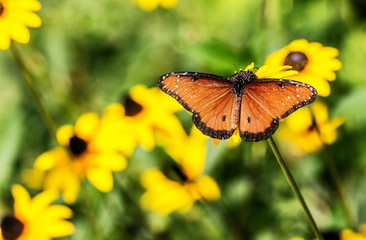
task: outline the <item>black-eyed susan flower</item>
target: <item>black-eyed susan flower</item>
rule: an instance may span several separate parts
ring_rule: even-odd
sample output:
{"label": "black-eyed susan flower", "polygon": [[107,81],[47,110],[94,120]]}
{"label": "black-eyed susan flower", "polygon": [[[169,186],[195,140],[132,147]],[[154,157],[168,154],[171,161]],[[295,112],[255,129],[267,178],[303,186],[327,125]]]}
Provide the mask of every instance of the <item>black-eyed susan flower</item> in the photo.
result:
{"label": "black-eyed susan flower", "polygon": [[40,193],[33,198],[32,199],[25,188],[20,185],[14,185],[12,188],[12,193],[14,200],[14,213],[2,217],[1,224],[1,230],[0,239],[36,240],[49,240],[58,237],[63,237],[72,234],[74,230],[74,227],[72,223],[66,220],[72,216],[72,212],[67,206],[53,204],[51,203],[57,199],[58,195],[56,191],[49,190]]}
{"label": "black-eyed susan flower", "polygon": [[315,102],[308,108],[302,108],[287,118],[280,128],[279,128],[277,136],[293,147],[287,148],[292,150],[294,155],[302,155],[304,154],[318,151],[324,144],[329,145],[336,141],[337,137],[337,129],[344,121],[344,119],[340,117],[336,117],[332,119],[329,119],[328,110],[327,106],[320,102]]}
{"label": "black-eyed susan flower", "polygon": [[120,112],[120,121],[124,124],[129,127],[130,131],[129,137],[135,139],[137,144],[138,144],[145,150],[152,150],[156,144],[157,135],[161,134],[170,137],[175,136],[177,129],[181,128],[181,123],[175,115],[174,113],[182,109],[182,107],[172,99],[157,88],[148,88],[143,85],[136,85],[130,89],[129,96],[124,101],[123,106],[118,106],[114,105],[108,110]]}
{"label": "black-eyed susan flower", "polygon": [[31,27],[35,28],[41,26],[41,20],[39,16],[34,12],[40,10],[41,4],[36,0],[0,0],[0,50],[4,50],[8,49],[12,40],[24,44],[28,43],[30,39],[30,33],[27,27]]}
{"label": "black-eyed susan flower", "polygon": [[167,143],[166,147],[167,151],[174,159],[179,166],[176,168],[172,168],[177,177],[170,179],[161,171],[155,168],[147,170],[141,177],[141,184],[146,190],[141,199],[141,203],[144,208],[163,216],[167,215],[175,211],[183,212],[189,210],[196,201],[200,200],[211,201],[220,198],[220,191],[218,186],[214,179],[206,175],[202,175],[202,171],[204,166],[207,137],[201,134],[197,129],[193,128],[189,137],[187,137],[181,142]]}
{"label": "black-eyed susan flower", "polygon": [[159,5],[165,8],[169,9],[175,7],[178,2],[178,0],[136,0],[136,3],[142,10],[150,12],[156,9]]}
{"label": "black-eyed susan flower", "polygon": [[57,132],[57,138],[60,146],[53,149],[42,154],[35,160],[34,169],[28,177],[26,176],[26,181],[32,186],[38,185],[32,181],[34,175],[39,176],[41,171],[43,177],[41,183],[44,189],[56,189],[62,192],[63,199],[69,203],[75,202],[80,186],[81,181],[86,178],[92,185],[102,192],[109,192],[113,186],[113,177],[112,172],[125,170],[128,161],[118,148],[114,148],[103,141],[111,142],[115,136],[111,133],[111,139],[107,139],[108,131],[113,131],[113,129],[102,125],[109,123],[105,121],[101,121],[100,117],[95,113],[84,113],[79,117],[74,125],[65,125],[59,128]]}
{"label": "black-eyed susan flower", "polygon": [[292,79],[304,82],[314,87],[320,96],[328,96],[330,93],[330,87],[328,81],[334,81],[336,77],[335,71],[341,69],[341,62],[335,58],[339,55],[339,51],[335,48],[331,47],[326,47],[317,42],[309,42],[304,39],[292,41],[289,45],[269,55],[266,60],[265,64],[277,66],[288,65],[292,66],[294,70],[299,71],[298,75],[292,77]]}

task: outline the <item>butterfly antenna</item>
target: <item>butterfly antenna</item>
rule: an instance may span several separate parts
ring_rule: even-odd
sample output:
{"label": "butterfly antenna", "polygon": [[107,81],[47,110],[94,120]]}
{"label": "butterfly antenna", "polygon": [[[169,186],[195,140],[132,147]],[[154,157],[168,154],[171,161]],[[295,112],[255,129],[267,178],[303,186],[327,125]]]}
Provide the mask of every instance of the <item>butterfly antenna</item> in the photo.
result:
{"label": "butterfly antenna", "polygon": [[236,70],[235,73],[238,73],[238,69],[236,65],[237,64],[233,64]]}

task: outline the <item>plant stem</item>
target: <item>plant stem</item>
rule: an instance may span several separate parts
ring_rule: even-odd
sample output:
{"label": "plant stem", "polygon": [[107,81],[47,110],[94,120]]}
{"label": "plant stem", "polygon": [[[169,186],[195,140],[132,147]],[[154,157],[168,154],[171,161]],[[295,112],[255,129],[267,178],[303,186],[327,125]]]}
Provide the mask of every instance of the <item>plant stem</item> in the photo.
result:
{"label": "plant stem", "polygon": [[37,90],[33,84],[32,78],[30,73],[26,66],[26,65],[22,58],[20,53],[15,44],[11,44],[11,51],[14,58],[20,70],[23,79],[25,84],[29,90],[38,107],[45,122],[49,130],[51,135],[55,140],[57,143],[56,132],[56,126],[53,119],[41,99],[40,95]]}
{"label": "plant stem", "polygon": [[297,185],[295,180],[283,159],[281,154],[273,138],[269,136],[268,142],[281,168],[281,169],[285,176],[293,192],[297,198],[301,205],[304,211],[308,221],[310,224],[314,234],[315,234],[317,240],[321,240],[323,239],[315,221]]}

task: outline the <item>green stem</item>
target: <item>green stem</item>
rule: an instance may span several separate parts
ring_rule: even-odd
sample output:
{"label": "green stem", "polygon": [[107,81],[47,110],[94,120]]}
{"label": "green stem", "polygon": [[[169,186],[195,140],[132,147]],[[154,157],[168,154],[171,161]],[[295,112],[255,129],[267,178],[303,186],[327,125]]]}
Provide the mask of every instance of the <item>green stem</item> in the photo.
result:
{"label": "green stem", "polygon": [[27,68],[20,53],[15,44],[11,44],[11,51],[16,62],[20,70],[23,79],[25,84],[29,90],[38,107],[45,122],[52,136],[56,141],[57,143],[56,132],[56,126],[53,119],[45,106],[42,101],[40,95],[37,90],[33,84],[32,78],[30,73]]}
{"label": "green stem", "polygon": [[323,239],[315,221],[297,185],[295,180],[283,159],[281,154],[275,142],[272,137],[269,137],[268,142],[281,168],[281,169],[285,176],[293,192],[297,198],[301,205],[304,211],[308,221],[315,235],[317,240],[321,240]]}

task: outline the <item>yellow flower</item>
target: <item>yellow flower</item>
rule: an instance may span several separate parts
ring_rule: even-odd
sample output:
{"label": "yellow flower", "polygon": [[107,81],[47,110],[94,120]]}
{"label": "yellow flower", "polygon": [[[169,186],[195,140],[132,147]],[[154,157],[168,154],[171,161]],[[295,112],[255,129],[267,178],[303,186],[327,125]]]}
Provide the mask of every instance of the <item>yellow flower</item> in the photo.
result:
{"label": "yellow flower", "polygon": [[174,178],[170,179],[162,172],[155,168],[147,170],[141,177],[141,184],[146,190],[141,199],[141,203],[143,207],[156,213],[163,216],[167,215],[175,211],[183,212],[189,210],[195,201],[200,200],[204,200],[211,201],[220,198],[220,191],[216,182],[210,177],[206,175],[201,175],[204,165],[204,160],[206,156],[206,146],[207,138],[193,126],[190,136],[187,136],[180,142],[171,141],[170,143],[166,142],[166,147],[168,154],[170,154],[176,162],[177,166],[170,169]]}
{"label": "yellow flower", "polygon": [[337,78],[334,71],[341,69],[341,62],[335,58],[339,55],[339,51],[335,48],[322,46],[319,42],[313,42],[309,43],[306,39],[300,39],[292,42],[287,46],[269,55],[266,60],[265,64],[276,66],[289,65],[293,67],[293,69],[299,72],[298,76],[293,76],[292,79],[304,82],[314,87],[320,96],[328,96],[330,93],[330,87],[328,81],[333,81]]}
{"label": "yellow flower", "polygon": [[38,15],[33,12],[41,10],[41,4],[36,0],[0,0],[0,50],[5,50],[9,48],[12,39],[17,42],[24,44],[28,43],[30,39],[30,33],[27,27],[31,27],[35,28],[41,26],[41,20]]}
{"label": "yellow flower", "polygon": [[113,186],[113,177],[112,172],[117,171],[121,171],[126,168],[127,162],[125,156],[120,153],[119,149],[115,149],[102,143],[101,139],[107,139],[106,132],[114,130],[103,126],[109,122],[102,121],[96,113],[83,113],[77,120],[74,126],[70,125],[65,125],[59,128],[57,132],[57,138],[60,146],[53,149],[42,154],[35,160],[34,167],[34,171],[25,176],[26,180],[31,185],[37,185],[31,181],[34,174],[39,177],[39,172],[45,172],[42,183],[44,189],[56,189],[62,192],[64,200],[69,203],[75,202],[80,186],[81,180],[87,178],[92,185],[102,192],[110,192]]}
{"label": "yellow flower", "polygon": [[158,88],[148,88],[143,85],[137,85],[131,88],[129,96],[125,99],[123,107],[114,107],[115,110],[120,112],[120,116],[121,122],[129,127],[130,131],[129,137],[135,139],[137,144],[140,144],[143,149],[148,150],[152,150],[156,144],[156,138],[163,134],[166,137],[175,137],[177,129],[181,128],[181,124],[177,117],[173,114],[183,108],[173,99],[164,93]]}
{"label": "yellow flower", "polygon": [[320,102],[315,102],[308,108],[302,108],[288,117],[278,130],[277,136],[285,141],[292,147],[287,148],[292,150],[294,155],[301,155],[317,151],[325,144],[329,145],[336,141],[337,137],[337,133],[336,129],[344,122],[343,118],[337,117],[330,120],[328,114],[328,110],[326,105]]}
{"label": "yellow flower", "polygon": [[137,5],[143,10],[146,11],[150,12],[154,10],[160,5],[165,8],[169,9],[175,7],[177,4],[178,0],[136,0]]}
{"label": "yellow flower", "polygon": [[12,193],[14,200],[14,211],[13,215],[8,215],[3,218],[1,222],[1,230],[0,239],[35,240],[33,239],[42,240],[46,240],[58,237],[63,237],[72,234],[74,231],[74,225],[65,219],[72,217],[72,212],[68,207],[61,205],[51,205],[52,202],[56,200],[58,195],[56,191],[45,191],[32,198],[30,196],[28,192],[20,185],[14,185],[12,188]]}

